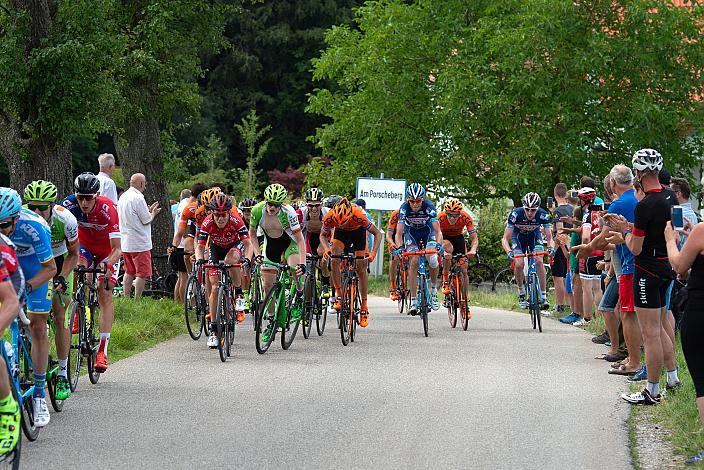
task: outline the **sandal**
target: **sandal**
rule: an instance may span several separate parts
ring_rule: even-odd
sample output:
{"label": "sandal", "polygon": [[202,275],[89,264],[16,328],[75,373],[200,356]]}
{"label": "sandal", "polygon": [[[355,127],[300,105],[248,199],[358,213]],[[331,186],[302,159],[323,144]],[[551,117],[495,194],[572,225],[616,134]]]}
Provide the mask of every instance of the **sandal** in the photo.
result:
{"label": "sandal", "polygon": [[636,374],[639,370],[640,369],[631,370],[627,370],[625,364],[623,364],[618,368],[613,368],[608,371],[608,373],[613,375],[632,376]]}

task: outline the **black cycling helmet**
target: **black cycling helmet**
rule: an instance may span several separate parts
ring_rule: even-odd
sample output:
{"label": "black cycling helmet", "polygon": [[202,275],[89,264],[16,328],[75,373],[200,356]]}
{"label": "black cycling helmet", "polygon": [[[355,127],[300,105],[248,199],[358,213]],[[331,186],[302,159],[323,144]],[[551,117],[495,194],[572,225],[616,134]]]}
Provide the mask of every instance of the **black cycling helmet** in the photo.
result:
{"label": "black cycling helmet", "polygon": [[329,208],[333,208],[339,201],[343,199],[341,196],[337,195],[331,195],[326,198],[325,199],[324,205]]}
{"label": "black cycling helmet", "polygon": [[94,195],[98,193],[100,188],[100,183],[97,177],[93,173],[87,172],[82,173],[75,179],[74,184],[75,193],[79,195]]}
{"label": "black cycling helmet", "polygon": [[256,199],[249,197],[251,198],[246,198],[241,201],[238,206],[240,210],[247,209],[252,209],[257,203]]}

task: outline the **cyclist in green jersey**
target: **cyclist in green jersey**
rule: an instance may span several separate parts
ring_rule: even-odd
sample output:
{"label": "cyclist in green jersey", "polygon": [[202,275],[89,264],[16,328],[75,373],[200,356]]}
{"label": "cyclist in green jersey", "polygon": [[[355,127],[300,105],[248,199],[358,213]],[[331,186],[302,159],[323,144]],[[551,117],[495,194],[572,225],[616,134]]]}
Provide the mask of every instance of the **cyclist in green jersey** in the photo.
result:
{"label": "cyclist in green jersey", "polygon": [[78,262],[79,253],[78,232],[78,224],[74,215],[62,206],[55,204],[57,197],[57,188],[53,183],[42,180],[36,180],[26,186],[24,192],[24,199],[27,204],[27,208],[46,220],[51,229],[52,249],[53,255],[57,268],[57,274],[54,278],[54,293],[52,303],[52,308],[55,327],[55,342],[59,365],[56,395],[58,400],[64,400],[69,397],[71,393],[67,375],[67,365],[70,348],[70,334],[65,324],[65,311],[71,297],[73,282],[73,271]]}
{"label": "cyclist in green jersey", "polygon": [[[297,214],[293,207],[284,203],[287,197],[287,190],[281,184],[271,184],[264,191],[265,200],[255,205],[251,212],[249,229],[251,238],[256,239],[258,230],[260,227],[265,237],[263,252],[265,259],[278,263],[286,263],[290,266],[296,266],[296,276],[302,276],[306,271],[306,247]],[[274,274],[271,269],[262,268],[262,279],[264,287],[267,293],[273,284]],[[252,243],[255,256],[260,255],[260,249],[257,243]]]}

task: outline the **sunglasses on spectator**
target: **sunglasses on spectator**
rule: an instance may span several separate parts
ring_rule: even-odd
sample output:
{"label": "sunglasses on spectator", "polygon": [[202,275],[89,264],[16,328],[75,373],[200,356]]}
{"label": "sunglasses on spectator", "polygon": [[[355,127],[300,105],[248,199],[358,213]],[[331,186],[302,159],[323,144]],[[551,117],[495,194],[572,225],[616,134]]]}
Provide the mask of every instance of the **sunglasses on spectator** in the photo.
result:
{"label": "sunglasses on spectator", "polygon": [[408,202],[412,204],[419,204],[423,202],[423,198],[419,198],[417,199],[408,199]]}
{"label": "sunglasses on spectator", "polygon": [[307,206],[310,208],[317,208],[321,207],[322,204],[320,203],[307,203]]}
{"label": "sunglasses on spectator", "polygon": [[281,203],[279,203],[269,202],[268,201],[266,202],[267,206],[272,207],[278,208],[279,207],[283,204]]}
{"label": "sunglasses on spectator", "polygon": [[48,210],[50,208],[50,204],[28,204],[28,206],[29,210],[33,211],[37,210],[44,211]]}
{"label": "sunglasses on spectator", "polygon": [[14,221],[12,220],[7,220],[9,221],[1,222],[0,223],[0,229],[4,229],[8,228],[12,225]]}
{"label": "sunglasses on spectator", "polygon": [[92,200],[96,197],[95,195],[91,195],[77,194],[76,196],[78,200],[88,201]]}

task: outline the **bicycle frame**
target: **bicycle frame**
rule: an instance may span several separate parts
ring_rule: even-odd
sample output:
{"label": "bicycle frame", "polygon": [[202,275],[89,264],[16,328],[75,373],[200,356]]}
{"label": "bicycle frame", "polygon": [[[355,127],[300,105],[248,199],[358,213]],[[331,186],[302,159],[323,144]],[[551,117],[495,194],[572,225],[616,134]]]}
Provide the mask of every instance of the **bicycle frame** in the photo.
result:
{"label": "bicycle frame", "polygon": [[19,407],[22,408],[22,404],[27,400],[31,400],[34,390],[34,383],[22,393],[20,378],[20,365],[18,361],[20,350],[22,350],[29,365],[33,370],[33,365],[30,352],[27,347],[27,343],[31,343],[31,339],[23,330],[19,324],[20,319],[24,325],[29,325],[29,321],[22,310],[18,316],[14,319],[10,325],[11,338],[10,343],[13,352],[14,364],[12,364],[7,355],[5,347],[6,339],[0,339],[2,356],[5,361],[9,373],[10,385],[15,389]]}
{"label": "bicycle frame", "polygon": [[293,268],[285,264],[276,263],[266,260],[261,260],[260,265],[276,268],[276,273],[274,282],[270,289],[278,288],[279,284],[284,286],[279,292],[277,299],[277,304],[279,307],[275,313],[279,328],[284,328],[287,326],[286,303],[287,293],[289,298],[293,298],[296,292],[296,284],[300,284],[300,278],[296,283],[290,273]]}

